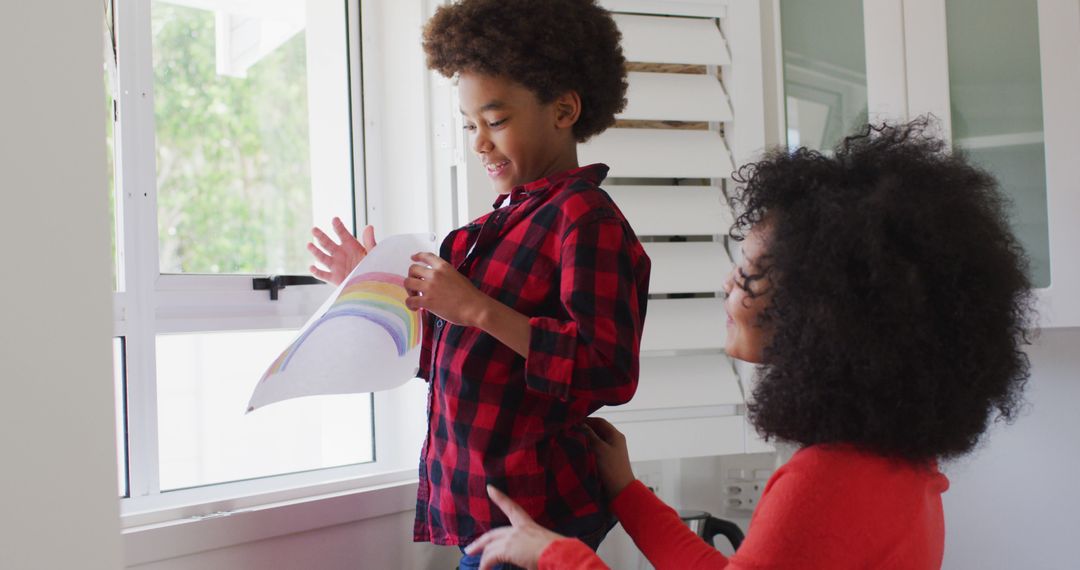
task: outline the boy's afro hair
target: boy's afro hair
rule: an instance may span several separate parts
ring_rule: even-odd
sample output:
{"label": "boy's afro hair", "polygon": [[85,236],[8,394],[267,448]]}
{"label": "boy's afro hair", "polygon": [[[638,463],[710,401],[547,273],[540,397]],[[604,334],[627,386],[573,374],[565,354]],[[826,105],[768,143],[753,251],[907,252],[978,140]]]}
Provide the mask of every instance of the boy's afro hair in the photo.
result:
{"label": "boy's afro hair", "polygon": [[573,129],[576,140],[583,142],[614,124],[615,116],[626,106],[626,62],[619,43],[621,35],[609,12],[596,4],[595,0],[462,0],[439,8],[425,26],[423,40],[428,67],[448,77],[464,72],[504,77],[522,85],[534,92],[543,104],[570,90],[576,91],[582,100],[581,114]]}

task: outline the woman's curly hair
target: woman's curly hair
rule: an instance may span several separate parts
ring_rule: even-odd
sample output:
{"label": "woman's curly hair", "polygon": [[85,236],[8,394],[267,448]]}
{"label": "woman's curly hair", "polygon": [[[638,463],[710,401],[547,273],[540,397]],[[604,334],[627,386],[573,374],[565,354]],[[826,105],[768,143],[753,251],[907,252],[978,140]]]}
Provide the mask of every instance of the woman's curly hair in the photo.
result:
{"label": "woman's curly hair", "polygon": [[1024,351],[1033,314],[1026,255],[1007,224],[1008,203],[993,177],[927,134],[931,121],[920,119],[904,125],[870,126],[843,141],[832,156],[801,148],[791,152],[776,149],[759,162],[741,167],[734,178],[740,187],[731,201],[739,214],[730,235],[737,240],[764,221],[770,299],[762,318],[773,330],[748,410],[752,422],[763,436],[800,444],[845,443],[883,455],[918,461],[953,458],[972,450],[992,419],[1012,420],[1022,407],[1022,391],[1029,375],[1029,362]]}
{"label": "woman's curly hair", "polygon": [[464,72],[505,77],[530,89],[542,103],[549,103],[566,91],[575,90],[582,99],[581,115],[572,129],[576,139],[581,143],[614,124],[615,116],[626,106],[626,63],[620,44],[621,35],[609,12],[596,4],[595,0],[463,0],[439,8],[425,26],[422,40],[428,67],[448,77]]}

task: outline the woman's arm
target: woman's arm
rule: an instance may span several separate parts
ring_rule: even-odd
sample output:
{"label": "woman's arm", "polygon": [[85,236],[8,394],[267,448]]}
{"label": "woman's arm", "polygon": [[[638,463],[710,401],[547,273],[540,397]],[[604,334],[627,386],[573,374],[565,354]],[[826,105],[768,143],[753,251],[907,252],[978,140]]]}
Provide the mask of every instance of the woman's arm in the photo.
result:
{"label": "woman's arm", "polygon": [[472,555],[482,552],[480,570],[490,570],[500,563],[507,563],[533,570],[537,569],[541,555],[554,543],[566,538],[546,529],[535,522],[518,504],[491,485],[487,485],[488,496],[506,515],[511,525],[490,530],[465,548],[465,554]]}
{"label": "woman's arm", "polygon": [[705,542],[684,523],[675,510],[661,501],[655,494],[639,481],[634,481],[621,492],[612,503],[612,509],[624,528],[644,555],[657,570],[692,570],[729,568],[729,560],[711,545]]}
{"label": "woman's arm", "polygon": [[608,566],[587,546],[579,540],[565,537],[545,529],[533,521],[523,509],[507,496],[490,485],[486,488],[491,499],[507,516],[512,525],[491,530],[466,547],[465,552],[471,556],[482,552],[480,570],[490,570],[499,564],[506,563],[532,570],[609,570]]}
{"label": "woman's arm", "polygon": [[589,417],[586,425],[591,446],[597,458],[598,468],[608,494],[612,497],[611,508],[624,528],[641,551],[658,570],[667,568],[683,570],[728,567],[728,559],[689,529],[674,510],[663,502],[650,490],[633,476],[625,436],[606,420]]}
{"label": "woman's arm", "polygon": [[[598,418],[589,418],[586,427],[592,445],[596,454],[601,477],[610,496],[614,496],[611,508],[640,549],[658,570],[667,568],[683,570],[713,568],[733,568],[722,554],[703,541],[684,524],[676,513],[633,477],[624,436],[609,423]],[[465,548],[468,555],[483,551],[481,570],[491,568],[497,563],[504,562],[530,569],[561,570],[600,570],[608,568],[583,542],[566,538],[540,527],[513,501],[489,485],[488,492],[493,501],[509,518],[511,525],[490,531]]]}

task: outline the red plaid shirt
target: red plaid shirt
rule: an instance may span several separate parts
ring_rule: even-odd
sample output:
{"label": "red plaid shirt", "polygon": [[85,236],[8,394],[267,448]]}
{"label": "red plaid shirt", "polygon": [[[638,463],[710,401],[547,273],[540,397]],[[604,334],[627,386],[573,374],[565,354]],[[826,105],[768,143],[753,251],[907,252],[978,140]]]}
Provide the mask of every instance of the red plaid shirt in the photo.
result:
{"label": "red plaid shirt", "polygon": [[594,458],[580,423],[600,406],[626,403],[636,391],[640,340],[646,309],[650,262],[631,227],[608,195],[598,187],[609,168],[592,164],[518,187],[495,202],[496,210],[447,235],[439,254],[488,295],[530,318],[531,334],[527,360],[482,329],[453,325],[427,313],[418,376],[429,380],[428,431],[421,455],[414,540],[466,545],[491,528],[509,523],[487,496],[485,486],[490,483],[503,490],[541,524],[569,536],[582,536],[607,524],[610,518]]}

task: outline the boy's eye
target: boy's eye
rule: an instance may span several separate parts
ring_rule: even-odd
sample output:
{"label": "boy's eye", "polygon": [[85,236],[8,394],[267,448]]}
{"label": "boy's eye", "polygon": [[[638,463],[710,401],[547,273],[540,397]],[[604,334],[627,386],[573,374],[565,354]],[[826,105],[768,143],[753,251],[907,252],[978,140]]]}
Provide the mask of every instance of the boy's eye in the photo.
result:
{"label": "boy's eye", "polygon": [[472,124],[467,124],[463,125],[463,130],[468,131],[472,131],[476,130],[476,125]]}
{"label": "boy's eye", "polygon": [[489,127],[494,128],[499,126],[503,124],[508,120],[506,118],[495,121],[489,123]]}

